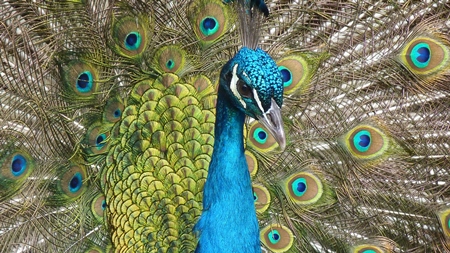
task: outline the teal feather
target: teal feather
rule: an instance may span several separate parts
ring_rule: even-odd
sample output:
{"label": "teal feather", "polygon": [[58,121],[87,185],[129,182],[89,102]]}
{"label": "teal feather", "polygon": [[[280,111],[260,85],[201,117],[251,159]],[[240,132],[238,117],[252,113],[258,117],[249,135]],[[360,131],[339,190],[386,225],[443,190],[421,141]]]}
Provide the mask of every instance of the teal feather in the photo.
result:
{"label": "teal feather", "polygon": [[450,252],[450,176],[449,152],[450,6],[446,1],[334,1],[239,0],[113,1],[87,0],[55,1],[6,1],[0,7],[0,252],[360,252]]}

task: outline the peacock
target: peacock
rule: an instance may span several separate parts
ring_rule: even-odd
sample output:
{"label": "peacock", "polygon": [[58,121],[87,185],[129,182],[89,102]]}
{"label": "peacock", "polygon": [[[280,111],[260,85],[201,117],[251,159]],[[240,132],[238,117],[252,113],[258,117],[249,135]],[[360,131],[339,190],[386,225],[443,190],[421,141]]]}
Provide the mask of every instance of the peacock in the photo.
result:
{"label": "peacock", "polygon": [[450,61],[450,4],[446,1],[408,1],[188,0],[155,1],[149,0],[3,0],[0,4],[0,252],[77,252],[86,253],[121,252],[292,252],[348,252],[355,253],[450,252]]}

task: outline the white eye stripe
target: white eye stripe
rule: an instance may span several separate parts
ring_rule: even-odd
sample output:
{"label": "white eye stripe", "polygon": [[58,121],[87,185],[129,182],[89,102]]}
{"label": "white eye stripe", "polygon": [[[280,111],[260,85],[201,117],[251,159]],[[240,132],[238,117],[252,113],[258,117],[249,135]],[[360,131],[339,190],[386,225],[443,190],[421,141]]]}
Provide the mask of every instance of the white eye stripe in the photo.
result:
{"label": "white eye stripe", "polygon": [[259,108],[262,113],[265,113],[264,109],[263,109],[261,101],[257,92],[254,88],[253,90],[254,100],[255,100]]}
{"label": "white eye stripe", "polygon": [[239,77],[237,76],[237,72],[238,64],[237,64],[233,66],[232,77],[230,83],[230,88],[232,92],[238,99],[244,108],[246,108],[246,104],[243,100],[241,95],[240,94],[237,89],[237,82],[239,81]]}

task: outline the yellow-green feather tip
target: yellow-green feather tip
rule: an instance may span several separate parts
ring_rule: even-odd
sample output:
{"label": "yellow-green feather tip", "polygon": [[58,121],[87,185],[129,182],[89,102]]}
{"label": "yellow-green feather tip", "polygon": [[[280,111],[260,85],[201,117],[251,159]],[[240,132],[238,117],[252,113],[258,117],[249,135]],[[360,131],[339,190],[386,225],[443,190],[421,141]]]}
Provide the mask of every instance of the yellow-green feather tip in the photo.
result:
{"label": "yellow-green feather tip", "polygon": [[266,187],[260,184],[254,184],[252,185],[254,198],[256,211],[259,213],[263,213],[269,208],[271,200],[271,197],[269,192]]}
{"label": "yellow-green feather tip", "polygon": [[139,59],[145,51],[147,47],[149,38],[150,38],[151,34],[149,22],[147,18],[142,16],[134,17],[124,17],[116,18],[112,27],[112,37],[115,42],[113,48],[116,53],[123,56],[135,59]]}
{"label": "yellow-green feather tip", "polygon": [[313,174],[309,172],[299,172],[289,176],[280,183],[285,194],[293,203],[301,205],[308,205],[316,203],[322,196],[324,192],[323,184],[319,178]]}
{"label": "yellow-green feather tip", "polygon": [[361,161],[377,161],[383,158],[392,145],[392,141],[388,134],[387,130],[382,126],[371,122],[366,124],[360,124],[351,129],[339,139],[339,142],[344,149],[354,158]]}
{"label": "yellow-green feather tip", "polygon": [[294,93],[299,94],[304,93],[308,88],[310,84],[311,79],[314,75],[318,67],[321,57],[316,56],[302,53],[298,53],[285,56],[282,58],[277,60],[277,64],[283,80],[284,88],[284,94],[288,96],[294,94]]}
{"label": "yellow-green feather tip", "polygon": [[200,42],[205,45],[209,45],[220,38],[228,31],[229,27],[229,23],[231,22],[229,13],[228,12],[229,6],[225,6],[220,0],[197,0],[192,2],[189,8],[189,16],[190,22],[195,34]]}
{"label": "yellow-green feather tip", "polygon": [[280,224],[272,224],[267,226],[260,231],[260,239],[263,244],[271,251],[276,253],[280,253],[288,251],[292,246],[294,242],[294,238],[293,234],[291,230],[285,226]]}
{"label": "yellow-green feather tip", "polygon": [[416,35],[405,43],[405,44],[401,49],[397,57],[397,61],[401,63],[404,67],[420,80],[423,80],[423,88],[430,88],[434,86],[438,83],[448,79],[444,77],[450,72],[450,43],[447,37],[443,35],[429,33],[431,34]]}

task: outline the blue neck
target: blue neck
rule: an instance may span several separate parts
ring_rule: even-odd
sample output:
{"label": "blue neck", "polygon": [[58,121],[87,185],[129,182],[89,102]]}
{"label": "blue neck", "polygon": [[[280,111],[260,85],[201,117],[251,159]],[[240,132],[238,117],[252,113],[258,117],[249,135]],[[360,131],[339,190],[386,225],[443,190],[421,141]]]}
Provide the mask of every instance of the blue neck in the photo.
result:
{"label": "blue neck", "polygon": [[243,138],[244,113],[235,108],[226,98],[223,90],[219,87],[216,110],[215,139],[214,148],[203,195],[203,212],[200,219],[195,228],[200,234],[199,242],[195,253],[245,252],[250,253],[261,252],[259,237],[259,228],[256,216],[250,177],[244,153]]}

